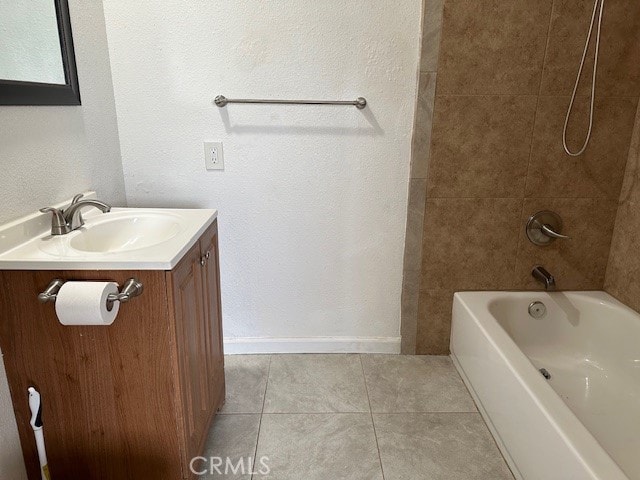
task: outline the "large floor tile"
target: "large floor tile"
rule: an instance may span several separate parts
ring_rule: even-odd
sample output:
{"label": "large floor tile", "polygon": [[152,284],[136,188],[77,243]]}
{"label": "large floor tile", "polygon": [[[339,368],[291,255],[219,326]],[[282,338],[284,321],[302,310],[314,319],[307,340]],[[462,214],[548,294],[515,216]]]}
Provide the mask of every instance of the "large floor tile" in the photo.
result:
{"label": "large floor tile", "polygon": [[261,413],[267,381],[270,359],[269,355],[230,355],[225,357],[226,401],[221,413]]}
{"label": "large floor tile", "polygon": [[195,471],[199,473],[206,469],[208,473],[201,475],[201,479],[241,479],[246,480],[251,478],[251,471],[253,467],[260,423],[260,414],[243,415],[221,415],[217,416],[210,431],[203,456],[208,460],[194,464]]}
{"label": "large floor tile", "polygon": [[441,356],[362,355],[362,359],[370,402],[372,411],[385,413],[402,412],[476,412],[475,405],[461,379],[453,366],[449,357]]}
{"label": "large floor tile", "polygon": [[267,475],[256,474],[253,478],[266,478],[273,480],[383,480],[371,416],[366,414],[263,414],[256,458],[268,465],[270,470]]}
{"label": "large floor tile", "polygon": [[368,412],[369,408],[359,355],[322,355],[308,354],[306,355],[277,355],[272,358],[264,409],[264,413],[320,413],[343,412]]}
{"label": "large floor tile", "polygon": [[476,413],[442,413],[440,414],[374,414],[374,420],[382,463],[386,480],[513,480],[512,476],[480,415]]}

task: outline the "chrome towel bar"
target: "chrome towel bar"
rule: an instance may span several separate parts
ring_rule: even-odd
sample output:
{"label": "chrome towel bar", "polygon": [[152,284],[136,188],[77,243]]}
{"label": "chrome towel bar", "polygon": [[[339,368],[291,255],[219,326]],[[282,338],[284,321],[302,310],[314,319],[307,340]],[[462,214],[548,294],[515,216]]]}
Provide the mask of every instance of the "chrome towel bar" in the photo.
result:
{"label": "chrome towel bar", "polygon": [[[107,298],[107,306],[109,311],[115,301],[123,303],[128,301],[132,298],[141,295],[143,291],[143,284],[138,280],[134,278],[129,278],[124,284],[123,288],[119,293],[109,294]],[[58,293],[65,281],[61,279],[54,279],[45,290],[38,295],[38,300],[42,303],[55,302]]]}
{"label": "chrome towel bar", "polygon": [[213,100],[218,107],[224,107],[230,103],[259,104],[264,104],[311,105],[344,105],[355,106],[359,109],[363,109],[367,106],[367,101],[364,97],[359,97],[355,100],[351,101],[339,101],[317,100],[279,100],[257,99],[230,99],[220,95]]}

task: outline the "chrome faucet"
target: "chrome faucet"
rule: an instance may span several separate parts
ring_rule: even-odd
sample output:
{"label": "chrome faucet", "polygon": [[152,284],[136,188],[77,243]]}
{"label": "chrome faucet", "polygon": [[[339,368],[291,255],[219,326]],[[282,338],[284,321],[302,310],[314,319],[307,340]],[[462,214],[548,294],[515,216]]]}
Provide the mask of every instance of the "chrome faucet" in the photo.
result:
{"label": "chrome faucet", "polygon": [[111,206],[98,200],[89,199],[81,200],[84,194],[77,194],[73,199],[71,204],[63,210],[51,207],[43,208],[39,211],[43,213],[52,213],[51,235],[65,235],[83,226],[84,222],[81,213],[82,208],[87,207],[96,207],[104,213],[111,211]]}
{"label": "chrome faucet", "polygon": [[532,270],[532,276],[537,280],[543,284],[546,290],[555,290],[556,286],[554,277],[542,266],[535,266]]}

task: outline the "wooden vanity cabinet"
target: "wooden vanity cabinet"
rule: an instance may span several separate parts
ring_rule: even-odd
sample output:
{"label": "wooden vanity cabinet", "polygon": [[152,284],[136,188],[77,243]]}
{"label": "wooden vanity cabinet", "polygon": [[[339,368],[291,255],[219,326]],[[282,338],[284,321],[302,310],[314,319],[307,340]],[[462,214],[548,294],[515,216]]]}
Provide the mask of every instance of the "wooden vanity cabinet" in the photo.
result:
{"label": "wooden vanity cabinet", "polygon": [[[42,394],[44,433],[52,479],[169,480],[198,478],[189,471],[189,461],[202,453],[211,421],[222,404],[225,396],[221,314],[217,221],[214,222],[172,271],[0,271],[0,343],[29,479],[40,480],[38,460],[28,407],[27,388],[33,384]],[[62,326],[56,318],[54,305],[37,303],[37,295],[55,278],[70,280],[112,280],[122,285],[129,277],[137,277],[145,285],[142,295],[121,306],[115,322],[109,326]]]}
{"label": "wooden vanity cabinet", "polygon": [[201,238],[198,245],[189,251],[174,270],[167,272],[168,291],[172,291],[171,308],[175,317],[177,353],[178,364],[176,381],[182,383],[181,395],[182,416],[184,420],[184,435],[188,446],[185,450],[188,454],[184,460],[187,464],[195,456],[199,455],[206,437],[211,419],[211,405],[219,405],[224,398],[224,377],[223,354],[220,304],[218,252],[218,239],[217,232],[206,232]]}

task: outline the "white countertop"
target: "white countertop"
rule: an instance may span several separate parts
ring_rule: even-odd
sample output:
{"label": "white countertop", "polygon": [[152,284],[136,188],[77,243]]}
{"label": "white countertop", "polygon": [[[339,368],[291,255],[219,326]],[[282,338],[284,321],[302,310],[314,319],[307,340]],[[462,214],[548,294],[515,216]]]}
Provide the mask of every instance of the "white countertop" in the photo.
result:
{"label": "white countertop", "polygon": [[[112,208],[110,213],[103,214],[95,210],[87,209],[85,217],[86,224],[83,228],[65,235],[50,236],[50,214],[34,214],[0,227],[0,270],[170,270],[176,266],[179,261],[217,217],[217,210],[203,209]],[[76,236],[81,235],[83,229],[88,229],[103,220],[133,214],[170,216],[179,227],[172,237],[160,243],[147,247],[106,253],[81,251],[72,247],[70,243]]]}

